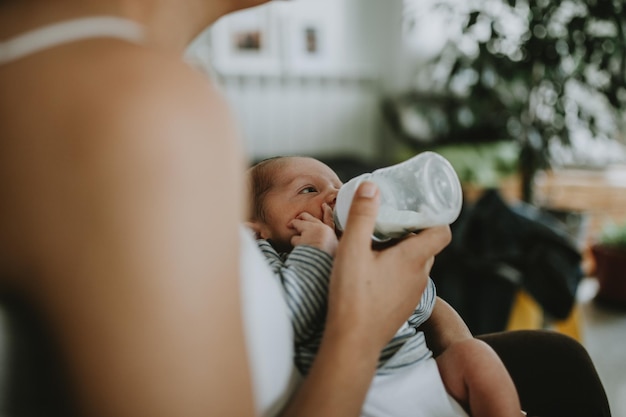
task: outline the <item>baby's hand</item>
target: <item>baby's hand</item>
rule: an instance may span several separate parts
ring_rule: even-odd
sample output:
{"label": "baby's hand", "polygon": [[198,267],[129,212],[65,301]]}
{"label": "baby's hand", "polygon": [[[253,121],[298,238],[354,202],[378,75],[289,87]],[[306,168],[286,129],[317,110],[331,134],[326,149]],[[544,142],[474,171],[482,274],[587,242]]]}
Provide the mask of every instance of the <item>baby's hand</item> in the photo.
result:
{"label": "baby's hand", "polygon": [[289,224],[299,233],[291,238],[291,243],[294,247],[298,245],[307,245],[315,247],[334,257],[337,248],[338,240],[334,228],[334,223],[332,219],[332,211],[328,205],[324,203],[323,208],[324,213],[322,221],[310,214],[306,212],[300,214]]}

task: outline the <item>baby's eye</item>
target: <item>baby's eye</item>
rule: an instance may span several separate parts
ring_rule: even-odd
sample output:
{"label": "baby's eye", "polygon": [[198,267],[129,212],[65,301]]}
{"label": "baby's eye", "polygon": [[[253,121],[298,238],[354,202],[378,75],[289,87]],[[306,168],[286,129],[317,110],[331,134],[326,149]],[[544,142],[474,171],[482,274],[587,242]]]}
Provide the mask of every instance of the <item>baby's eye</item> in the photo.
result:
{"label": "baby's eye", "polygon": [[300,194],[304,194],[317,192],[317,190],[316,188],[312,186],[310,186],[303,188],[300,192]]}

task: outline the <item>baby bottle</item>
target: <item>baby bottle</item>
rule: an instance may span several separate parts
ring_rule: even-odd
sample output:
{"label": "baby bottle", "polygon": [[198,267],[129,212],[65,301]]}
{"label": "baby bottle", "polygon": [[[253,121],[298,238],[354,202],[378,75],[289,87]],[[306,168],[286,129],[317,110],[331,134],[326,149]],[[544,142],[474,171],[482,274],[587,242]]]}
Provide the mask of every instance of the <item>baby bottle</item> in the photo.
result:
{"label": "baby bottle", "polygon": [[378,185],[380,192],[380,205],[373,236],[373,240],[380,242],[403,236],[429,227],[453,223],[460,213],[462,205],[462,192],[460,182],[452,165],[442,156],[433,152],[423,152],[403,162],[355,177],[342,186],[337,196],[334,212],[335,225],[340,230],[344,230],[350,206],[355,192],[361,182],[370,181]]}

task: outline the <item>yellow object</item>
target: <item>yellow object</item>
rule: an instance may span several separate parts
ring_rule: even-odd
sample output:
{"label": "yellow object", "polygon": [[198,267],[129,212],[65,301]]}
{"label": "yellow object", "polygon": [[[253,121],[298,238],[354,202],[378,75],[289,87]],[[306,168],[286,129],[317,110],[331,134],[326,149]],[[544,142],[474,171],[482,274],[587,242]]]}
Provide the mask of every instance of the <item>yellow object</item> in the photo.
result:
{"label": "yellow object", "polygon": [[576,303],[567,319],[554,321],[550,323],[546,323],[543,311],[539,304],[527,293],[523,290],[519,290],[515,297],[506,330],[543,329],[551,329],[569,336],[582,343],[581,317],[580,308]]}
{"label": "yellow object", "polygon": [[583,339],[582,330],[582,316],[579,304],[575,304],[569,316],[564,320],[553,323],[554,329],[559,332],[570,336],[578,341],[582,343]]}

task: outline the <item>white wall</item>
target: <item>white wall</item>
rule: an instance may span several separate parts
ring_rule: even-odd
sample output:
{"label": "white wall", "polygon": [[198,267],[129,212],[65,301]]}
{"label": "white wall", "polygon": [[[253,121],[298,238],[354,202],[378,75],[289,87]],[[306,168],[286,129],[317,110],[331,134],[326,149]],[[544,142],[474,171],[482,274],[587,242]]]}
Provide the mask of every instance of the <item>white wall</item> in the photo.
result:
{"label": "white wall", "polygon": [[[252,158],[256,159],[279,154],[338,155],[353,155],[369,159],[378,157],[381,149],[381,123],[379,111],[380,98],[384,92],[400,88],[405,83],[399,61],[400,22],[402,0],[297,0],[290,2],[274,2],[260,7],[267,15],[255,9],[256,17],[243,17],[231,16],[224,18],[197,40],[190,49],[190,56],[205,63],[211,62],[214,76],[232,105],[239,120],[246,145]],[[233,31],[255,20],[267,19],[269,29],[263,29],[264,49],[259,53],[235,53],[229,40]],[[307,55],[300,50],[302,30],[306,27],[318,28],[319,55]],[[243,23],[236,23],[238,17]]]}

